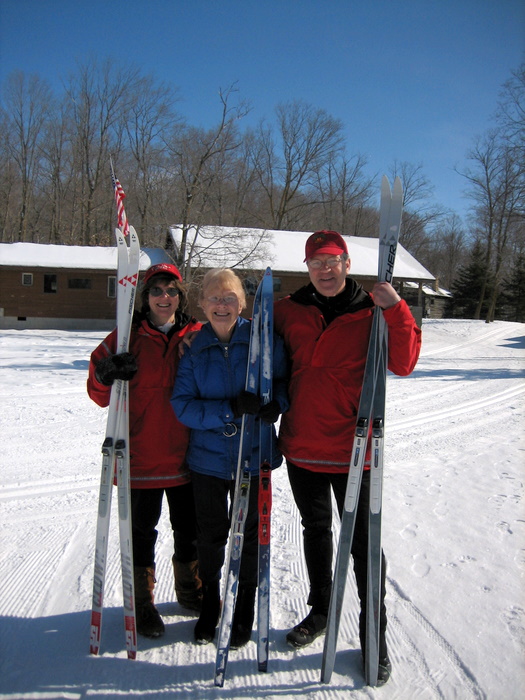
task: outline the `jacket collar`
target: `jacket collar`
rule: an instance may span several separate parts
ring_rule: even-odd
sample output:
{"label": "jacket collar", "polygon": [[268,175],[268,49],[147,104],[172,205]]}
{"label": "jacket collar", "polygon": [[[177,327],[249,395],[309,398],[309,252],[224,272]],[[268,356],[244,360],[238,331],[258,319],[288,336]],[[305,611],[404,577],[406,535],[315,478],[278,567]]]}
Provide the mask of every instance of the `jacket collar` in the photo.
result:
{"label": "jacket collar", "polygon": [[319,294],[312,283],[301,288],[291,295],[291,300],[299,304],[306,306],[314,306],[320,309],[328,323],[335,318],[346,313],[354,313],[365,308],[373,307],[373,302],[369,294],[353,278],[346,278],[345,289],[339,294],[334,297],[325,297]]}
{"label": "jacket collar", "polygon": [[[201,351],[208,347],[215,345],[225,345],[217,337],[210,323],[206,322],[202,327],[200,331],[195,337],[192,343],[191,348],[197,352]],[[231,339],[228,344],[230,346],[234,344],[241,343],[245,344],[249,343],[250,333],[250,321],[240,316],[236,321],[236,325]]]}

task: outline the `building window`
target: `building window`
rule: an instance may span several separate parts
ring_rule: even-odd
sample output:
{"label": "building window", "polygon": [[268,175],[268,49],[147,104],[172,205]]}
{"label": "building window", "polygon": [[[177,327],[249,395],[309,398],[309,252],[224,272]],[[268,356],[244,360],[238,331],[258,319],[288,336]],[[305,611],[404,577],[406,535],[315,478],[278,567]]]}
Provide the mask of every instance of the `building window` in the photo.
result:
{"label": "building window", "polygon": [[57,274],[44,274],[44,293],[57,293]]}
{"label": "building window", "polygon": [[281,290],[281,278],[275,277],[273,277],[273,291],[276,292],[280,292]]}
{"label": "building window", "polygon": [[256,277],[246,277],[243,281],[243,285],[245,292],[247,296],[255,296],[258,285],[258,281]]}
{"label": "building window", "polygon": [[22,273],[22,285],[25,286],[32,286],[33,284],[33,274],[31,273]]}
{"label": "building window", "polygon": [[116,296],[116,276],[109,276],[107,279],[107,294],[108,298],[115,298]]}
{"label": "building window", "polygon": [[92,283],[91,279],[85,278],[69,278],[68,281],[68,289],[92,289]]}

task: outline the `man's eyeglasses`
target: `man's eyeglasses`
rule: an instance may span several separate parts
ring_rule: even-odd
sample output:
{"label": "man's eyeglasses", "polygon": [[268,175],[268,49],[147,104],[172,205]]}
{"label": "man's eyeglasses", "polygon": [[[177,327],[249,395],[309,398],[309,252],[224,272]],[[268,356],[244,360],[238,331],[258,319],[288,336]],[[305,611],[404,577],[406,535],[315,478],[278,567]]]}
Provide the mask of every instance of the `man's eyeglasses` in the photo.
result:
{"label": "man's eyeglasses", "polygon": [[234,305],[239,301],[235,295],[227,295],[229,296],[221,297],[216,296],[206,297],[206,301],[211,304],[218,304],[222,303],[226,305]]}
{"label": "man's eyeglasses", "polygon": [[323,261],[319,259],[314,258],[307,260],[307,266],[311,269],[317,270],[326,267],[330,269],[337,267],[338,265],[342,263],[342,258],[338,257],[333,257]]}
{"label": "man's eyeglasses", "polygon": [[167,293],[171,298],[178,296],[179,292],[178,288],[173,287],[169,287],[165,289],[160,287],[156,286],[149,289],[149,294],[154,297],[158,297],[162,296]]}

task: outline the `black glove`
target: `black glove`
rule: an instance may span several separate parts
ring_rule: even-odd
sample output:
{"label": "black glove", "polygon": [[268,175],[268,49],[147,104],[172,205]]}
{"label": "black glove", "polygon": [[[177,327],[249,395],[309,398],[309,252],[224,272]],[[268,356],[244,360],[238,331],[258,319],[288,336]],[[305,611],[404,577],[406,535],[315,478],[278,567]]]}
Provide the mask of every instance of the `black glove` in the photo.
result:
{"label": "black glove", "polygon": [[269,402],[269,403],[262,405],[258,413],[260,419],[266,423],[271,424],[275,423],[278,419],[281,412],[281,408],[278,400],[274,399]]}
{"label": "black glove", "polygon": [[107,386],[111,386],[116,379],[127,380],[131,379],[137,372],[137,366],[135,358],[130,352],[111,355],[99,361],[96,366],[95,376],[99,382]]}
{"label": "black glove", "polygon": [[258,414],[260,407],[260,400],[258,396],[248,391],[244,390],[238,396],[231,400],[232,410],[235,418],[239,418],[244,414]]}

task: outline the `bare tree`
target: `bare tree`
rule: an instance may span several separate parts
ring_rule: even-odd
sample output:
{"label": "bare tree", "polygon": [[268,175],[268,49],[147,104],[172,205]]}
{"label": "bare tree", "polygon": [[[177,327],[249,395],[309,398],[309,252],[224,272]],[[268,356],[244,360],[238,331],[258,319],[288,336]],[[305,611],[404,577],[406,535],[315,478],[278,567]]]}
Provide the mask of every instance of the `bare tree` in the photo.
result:
{"label": "bare tree", "polygon": [[343,148],[342,123],[325,112],[301,101],[279,104],[276,109],[278,141],[274,138],[273,129],[264,123],[260,125],[258,135],[252,154],[253,165],[260,185],[265,193],[269,206],[270,226],[275,229],[289,228],[298,217],[298,213],[313,204],[305,194],[308,189],[316,187],[320,172]]}
{"label": "bare tree", "polygon": [[371,201],[374,194],[373,185],[373,177],[365,175],[366,159],[358,154],[348,159],[345,153],[335,152],[323,169],[315,174],[316,184],[309,192],[311,201],[319,202],[319,206],[313,205],[312,224],[309,228],[326,228],[336,230],[353,236],[370,236],[373,225],[368,214],[371,209]]}
{"label": "bare tree", "polygon": [[443,210],[429,203],[433,195],[434,187],[423,172],[423,165],[394,161],[390,171],[391,180],[395,180],[396,175],[400,177],[403,185],[403,193],[404,205],[402,226],[400,236],[400,241],[407,250],[417,257],[428,245],[428,228],[431,224],[435,224],[444,214]]}
{"label": "bare tree", "polygon": [[437,224],[430,237],[428,249],[425,256],[421,260],[433,273],[444,288],[450,289],[459,269],[465,262],[467,246],[466,241],[466,233],[461,220],[457,214],[451,213]]}
{"label": "bare tree", "polygon": [[159,222],[150,214],[163,160],[162,152],[166,141],[180,120],[174,109],[177,98],[175,90],[170,85],[156,83],[153,77],[146,76],[138,79],[130,96],[125,125],[127,140],[134,164],[133,189],[136,206],[140,217],[140,239],[145,242],[149,229]]}
{"label": "bare tree", "polygon": [[40,165],[40,153],[39,148],[45,126],[50,114],[51,91],[47,83],[35,75],[28,77],[18,70],[8,77],[5,94],[6,111],[11,122],[10,126],[11,138],[9,142],[10,154],[18,169],[20,181],[19,207],[17,241],[27,241],[29,236],[29,225],[28,216],[34,196]]}
{"label": "bare tree", "polygon": [[521,152],[520,157],[525,158],[525,63],[522,63],[517,70],[513,71],[510,79],[504,84],[500,99],[496,116],[497,121],[504,131],[506,137],[513,148],[517,149]]}
{"label": "bare tree", "polygon": [[232,107],[230,101],[235,91],[232,87],[225,91],[220,91],[221,113],[218,125],[213,129],[206,131],[194,128],[186,128],[182,134],[178,133],[176,139],[167,145],[175,167],[174,177],[182,184],[183,194],[179,221],[182,231],[177,262],[184,274],[188,279],[197,242],[199,229],[202,224],[209,198],[212,192],[212,187],[225,154],[234,152],[239,148],[241,141],[237,126],[238,120],[244,116],[248,108],[244,103]]}
{"label": "bare tree", "polygon": [[46,239],[55,244],[71,242],[71,232],[74,228],[71,217],[71,212],[67,211],[68,196],[74,187],[75,175],[72,165],[71,149],[72,137],[70,118],[65,100],[58,104],[54,99],[55,105],[53,112],[53,117],[46,125],[41,145],[42,161],[43,188],[46,201],[45,224],[47,231]]}
{"label": "bare tree", "polygon": [[[108,166],[110,153],[118,153],[121,146],[123,129],[131,95],[136,87],[139,75],[136,68],[122,69],[107,59],[100,68],[96,61],[91,61],[79,67],[78,73],[71,77],[66,90],[70,103],[75,131],[74,153],[77,171],[80,175],[79,194],[80,238],[85,245],[98,242],[99,230],[111,231],[108,202],[112,199],[108,196],[109,171]],[[103,211],[98,217],[97,209]],[[104,182],[104,192],[100,187]]]}
{"label": "bare tree", "polygon": [[0,240],[6,242],[13,240],[12,232],[15,227],[16,212],[17,208],[16,200],[17,182],[16,167],[12,156],[11,137],[12,135],[9,126],[9,120],[7,112],[2,108],[0,108],[0,214],[1,218],[0,223]]}
{"label": "bare tree", "polygon": [[[495,281],[486,321],[494,320],[495,307],[503,272],[509,237],[514,227],[523,221],[523,213],[525,198],[524,163],[516,161],[515,154],[507,142],[502,143],[498,132],[493,130],[477,140],[467,156],[473,165],[460,173],[468,180],[470,187],[470,196],[474,200],[478,233],[484,245],[486,269],[493,274]],[[482,287],[474,318],[479,318],[485,297],[487,288],[486,282]]]}

